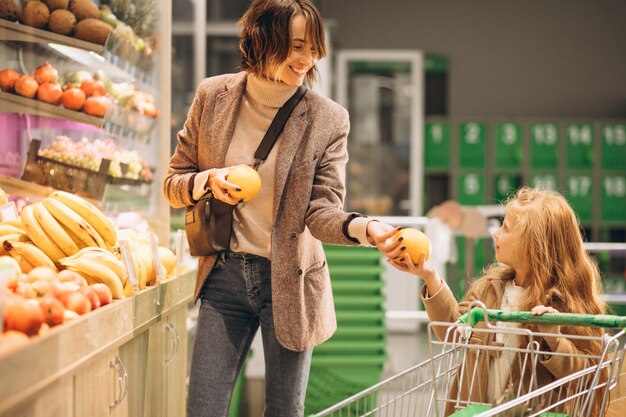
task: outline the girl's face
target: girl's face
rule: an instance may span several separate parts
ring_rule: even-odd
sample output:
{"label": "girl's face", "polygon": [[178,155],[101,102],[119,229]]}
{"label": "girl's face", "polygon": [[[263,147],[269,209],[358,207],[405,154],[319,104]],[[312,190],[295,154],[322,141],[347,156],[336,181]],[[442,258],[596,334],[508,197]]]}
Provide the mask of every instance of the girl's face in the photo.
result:
{"label": "girl's face", "polygon": [[290,86],[297,87],[302,84],[308,71],[314,66],[317,60],[317,55],[309,41],[306,38],[306,19],[301,13],[292,17],[290,24],[291,44],[291,50],[286,60],[278,67],[281,67],[277,76],[275,72],[277,68],[270,68],[269,72],[270,78],[278,77],[278,80]]}
{"label": "girl's face", "polygon": [[497,261],[507,265],[518,271],[522,270],[528,263],[523,251],[522,232],[515,209],[511,207],[505,216],[502,226],[495,232],[493,236],[495,240],[496,248],[496,252],[495,256]]}

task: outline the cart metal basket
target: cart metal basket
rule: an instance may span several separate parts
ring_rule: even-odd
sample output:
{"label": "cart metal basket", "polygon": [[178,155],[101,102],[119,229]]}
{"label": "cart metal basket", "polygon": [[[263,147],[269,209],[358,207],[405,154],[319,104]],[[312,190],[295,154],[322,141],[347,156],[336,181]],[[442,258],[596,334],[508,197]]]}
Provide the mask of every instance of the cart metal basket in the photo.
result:
{"label": "cart metal basket", "polygon": [[[454,323],[431,322],[428,327],[430,347],[430,359],[381,382],[313,416],[316,417],[410,417],[450,416],[459,417],[474,416],[547,417],[602,416],[608,404],[610,390],[617,385],[624,359],[626,318],[621,316],[567,314],[563,313],[534,316],[527,312],[507,313],[496,310],[487,310],[481,305]],[[559,334],[559,338],[601,343],[603,349],[600,355],[566,354],[544,350],[540,344],[544,337],[557,336],[549,333],[541,333],[520,327],[504,327],[501,322],[538,323],[567,326],[589,326],[619,329],[600,337],[579,336]],[[538,386],[538,363],[545,363],[557,355],[582,365],[579,370],[543,386]],[[434,334],[437,329],[446,336],[439,340]],[[483,366],[491,366],[487,373],[480,371]],[[481,320],[485,321],[484,326],[474,327]],[[491,344],[479,342],[491,339]]]}

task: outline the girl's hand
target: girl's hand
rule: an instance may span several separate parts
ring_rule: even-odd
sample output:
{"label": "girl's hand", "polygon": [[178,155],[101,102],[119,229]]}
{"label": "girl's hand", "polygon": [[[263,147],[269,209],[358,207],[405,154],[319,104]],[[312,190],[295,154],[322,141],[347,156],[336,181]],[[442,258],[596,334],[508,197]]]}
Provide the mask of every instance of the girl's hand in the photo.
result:
{"label": "girl's hand", "polygon": [[410,273],[417,276],[421,277],[424,281],[428,289],[429,294],[435,294],[441,287],[441,280],[437,274],[436,270],[431,266],[425,263],[425,252],[422,252],[418,261],[414,263],[409,254],[404,252],[405,248],[401,247],[401,252],[398,256],[388,259],[388,263],[401,271]]}
{"label": "girl's hand", "polygon": [[[546,313],[558,313],[560,312],[552,307],[545,306],[543,305],[539,305],[532,308],[531,311],[532,315],[540,316]],[[536,324],[537,328],[539,332],[545,333],[560,334],[560,326],[558,325]],[[555,351],[559,341],[559,337],[549,337],[547,336],[543,338],[550,348],[551,351]]]}
{"label": "girl's hand", "polygon": [[241,201],[229,194],[229,190],[238,191],[242,190],[238,186],[227,181],[226,178],[231,171],[238,166],[232,166],[219,169],[212,170],[207,181],[208,186],[211,190],[213,197],[226,203],[231,205],[235,205]]}

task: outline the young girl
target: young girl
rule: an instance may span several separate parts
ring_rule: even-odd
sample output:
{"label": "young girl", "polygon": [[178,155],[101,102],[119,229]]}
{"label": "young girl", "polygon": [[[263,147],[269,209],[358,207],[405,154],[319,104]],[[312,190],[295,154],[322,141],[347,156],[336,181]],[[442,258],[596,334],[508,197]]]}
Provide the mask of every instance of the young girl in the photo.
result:
{"label": "young girl", "polygon": [[[596,263],[585,251],[577,217],[565,199],[556,192],[522,187],[507,204],[507,211],[502,225],[494,234],[497,263],[487,268],[482,277],[475,281],[462,301],[458,303],[448,286],[443,282],[434,269],[424,262],[424,254],[417,260],[412,260],[399,243],[389,263],[401,270],[420,276],[426,282],[421,291],[421,298],[431,321],[455,322],[468,308],[472,301],[480,300],[490,309],[501,309],[507,311],[531,311],[536,315],[561,312],[596,314],[605,314],[605,304],[601,297],[601,277]],[[498,358],[491,358],[488,367],[487,384],[471,393],[461,392],[461,398],[494,403],[500,399],[511,376],[512,356],[502,355]],[[542,386],[591,365],[586,360],[576,357],[550,355],[537,365],[538,385]],[[568,354],[597,354],[601,352],[600,343],[555,337],[545,337],[541,344],[541,350]],[[604,334],[601,328],[536,325],[535,330],[546,333],[598,336]],[[512,344],[512,340],[501,340],[495,339],[486,342]],[[440,339],[444,337],[445,329],[434,329]]]}

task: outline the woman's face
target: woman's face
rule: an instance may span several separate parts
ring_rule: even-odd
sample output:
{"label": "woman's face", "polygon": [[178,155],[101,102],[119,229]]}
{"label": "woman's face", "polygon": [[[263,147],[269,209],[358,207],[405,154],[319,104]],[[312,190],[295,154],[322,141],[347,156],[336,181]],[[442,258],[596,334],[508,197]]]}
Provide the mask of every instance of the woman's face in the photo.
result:
{"label": "woman's face", "polygon": [[495,240],[496,248],[496,252],[495,256],[497,261],[513,268],[514,270],[519,271],[527,265],[527,260],[523,253],[522,231],[519,225],[518,217],[514,208],[508,209],[508,211],[500,228],[495,232],[493,236]]}
{"label": "woman's face", "polygon": [[[291,49],[290,53],[282,66],[282,69],[278,75],[278,80],[290,86],[297,87],[302,84],[308,71],[316,64],[317,56],[311,44],[306,38],[306,20],[303,15],[299,14],[292,17],[290,24],[291,44]],[[269,68],[270,79],[276,76],[274,72],[275,68]]]}

